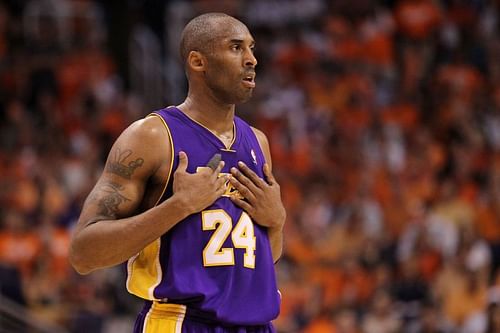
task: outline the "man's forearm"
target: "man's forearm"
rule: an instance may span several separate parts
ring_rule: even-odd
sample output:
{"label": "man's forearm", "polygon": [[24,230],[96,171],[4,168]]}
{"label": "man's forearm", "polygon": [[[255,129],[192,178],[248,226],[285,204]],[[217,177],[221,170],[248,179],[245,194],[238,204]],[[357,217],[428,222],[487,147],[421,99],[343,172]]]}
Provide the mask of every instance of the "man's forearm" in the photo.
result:
{"label": "man's forearm", "polygon": [[273,262],[276,263],[280,258],[282,254],[283,248],[283,227],[281,226],[279,227],[269,228],[268,231],[268,235],[271,247],[272,252]]}
{"label": "man's forearm", "polygon": [[145,247],[157,239],[163,234],[189,215],[188,210],[175,196],[167,200],[162,204],[135,216],[114,220],[101,220],[87,226],[74,235],[70,252],[70,262],[79,273],[86,274],[96,269],[108,267],[122,263],[138,253]]}

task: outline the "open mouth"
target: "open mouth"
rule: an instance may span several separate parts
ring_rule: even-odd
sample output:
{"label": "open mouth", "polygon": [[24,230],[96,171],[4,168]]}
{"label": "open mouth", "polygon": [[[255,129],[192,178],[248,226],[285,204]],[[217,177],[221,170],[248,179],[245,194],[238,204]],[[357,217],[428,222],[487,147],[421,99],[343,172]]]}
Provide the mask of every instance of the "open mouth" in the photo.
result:
{"label": "open mouth", "polygon": [[243,78],[244,85],[248,87],[253,88],[255,87],[255,82],[254,77],[253,75],[249,75]]}

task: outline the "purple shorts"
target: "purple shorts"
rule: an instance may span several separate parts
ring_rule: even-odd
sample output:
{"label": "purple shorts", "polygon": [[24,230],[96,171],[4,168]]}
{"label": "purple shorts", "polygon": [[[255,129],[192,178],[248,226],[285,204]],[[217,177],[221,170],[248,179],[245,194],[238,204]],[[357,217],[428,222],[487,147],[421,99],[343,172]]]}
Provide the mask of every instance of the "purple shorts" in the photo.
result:
{"label": "purple shorts", "polygon": [[186,306],[177,304],[153,302],[147,301],[142,311],[140,312],[135,324],[134,333],[275,333],[276,331],[271,323],[265,325],[247,326],[226,326],[213,323],[186,315]]}

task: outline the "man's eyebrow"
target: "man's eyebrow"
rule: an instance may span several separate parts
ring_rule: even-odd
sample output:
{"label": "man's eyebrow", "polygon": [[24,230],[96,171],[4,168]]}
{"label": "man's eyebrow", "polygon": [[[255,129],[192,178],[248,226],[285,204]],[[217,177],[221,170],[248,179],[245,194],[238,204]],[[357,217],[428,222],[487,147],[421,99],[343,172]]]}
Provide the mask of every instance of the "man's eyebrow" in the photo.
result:
{"label": "man's eyebrow", "polygon": [[[230,38],[229,43],[234,44],[240,44],[244,43],[244,40],[242,39],[238,39],[234,38],[236,39],[231,39]],[[255,41],[253,39],[250,41],[250,45],[254,46],[255,45]]]}

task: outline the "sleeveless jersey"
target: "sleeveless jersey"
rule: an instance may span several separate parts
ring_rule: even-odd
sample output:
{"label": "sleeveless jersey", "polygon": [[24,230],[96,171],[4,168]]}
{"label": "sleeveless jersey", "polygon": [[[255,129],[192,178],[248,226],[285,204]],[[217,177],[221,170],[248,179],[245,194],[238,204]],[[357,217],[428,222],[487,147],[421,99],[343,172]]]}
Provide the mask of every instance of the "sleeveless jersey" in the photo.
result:
{"label": "sleeveless jersey", "polygon": [[[278,317],[280,298],[277,288],[272,254],[266,228],[254,223],[246,212],[232,202],[228,196],[240,194],[227,182],[225,194],[203,211],[189,216],[128,261],[127,288],[129,292],[147,300],[172,303],[184,306],[185,316],[228,325],[262,325]],[[173,193],[173,172],[177,169],[179,151],[185,151],[188,157],[187,173],[195,173],[199,167],[205,167],[214,154],[220,153],[225,164],[221,173],[230,173],[230,167],[237,167],[238,161],[242,161],[262,178],[265,159],[256,136],[250,126],[238,117],[234,119],[234,140],[228,149],[212,132],[173,106],[152,113],[161,118],[170,135],[172,152],[171,171],[164,193],[159,202],[168,199]]]}

